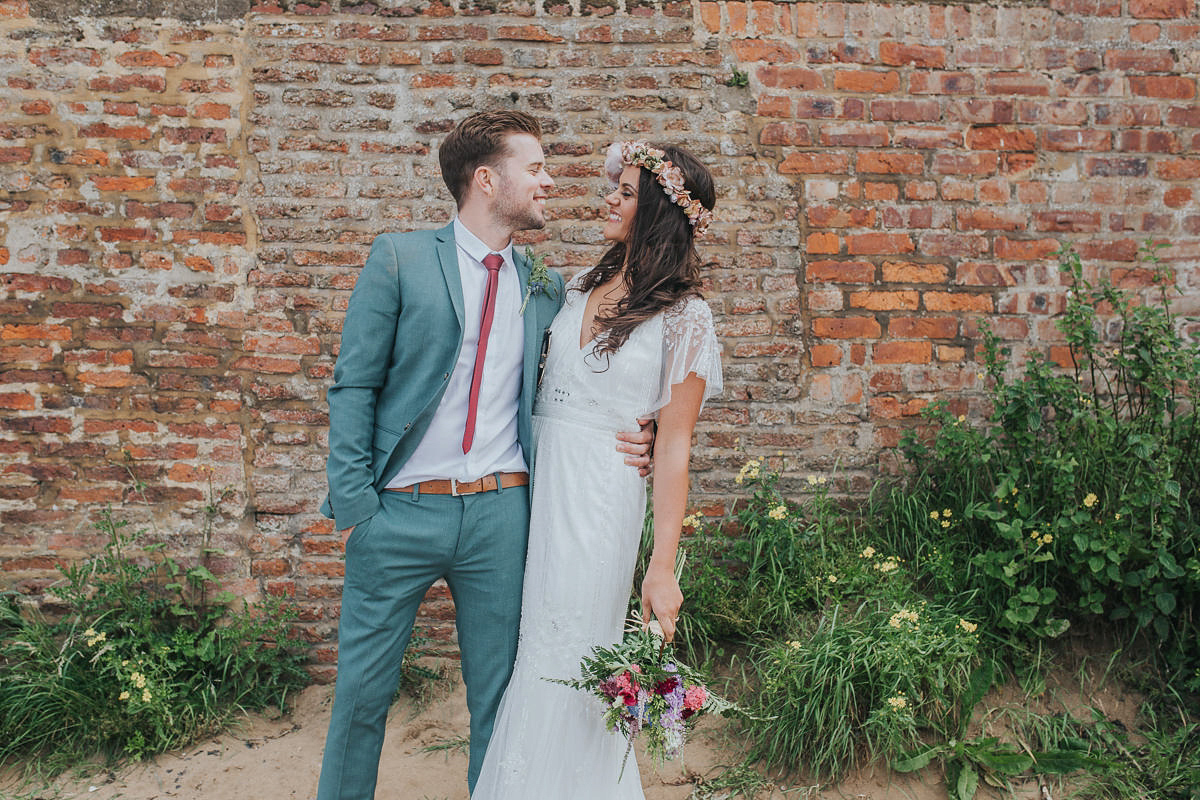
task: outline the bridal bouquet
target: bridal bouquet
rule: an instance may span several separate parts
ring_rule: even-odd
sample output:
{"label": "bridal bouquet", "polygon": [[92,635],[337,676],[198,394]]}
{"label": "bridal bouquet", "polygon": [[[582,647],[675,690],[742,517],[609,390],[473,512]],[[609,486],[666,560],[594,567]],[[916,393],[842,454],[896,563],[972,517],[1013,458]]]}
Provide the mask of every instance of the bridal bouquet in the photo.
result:
{"label": "bridal bouquet", "polygon": [[699,674],[677,660],[670,645],[665,644],[656,622],[652,622],[648,631],[639,624],[632,625],[621,642],[611,647],[596,647],[581,662],[582,677],[576,679],[552,681],[585,691],[599,699],[605,706],[604,719],[609,729],[619,731],[628,741],[622,772],[635,738],[642,734],[649,754],[660,761],[680,756],[688,728],[699,713],[722,713],[735,707],[708,690]]}

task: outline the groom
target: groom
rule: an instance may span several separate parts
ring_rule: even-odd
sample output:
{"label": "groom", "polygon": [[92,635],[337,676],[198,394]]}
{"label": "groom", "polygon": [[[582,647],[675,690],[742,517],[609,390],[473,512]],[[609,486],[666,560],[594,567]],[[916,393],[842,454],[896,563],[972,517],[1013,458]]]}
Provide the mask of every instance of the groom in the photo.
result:
{"label": "groom", "polygon": [[[329,495],[321,509],[342,532],[346,551],[335,697],[318,790],[318,800],[370,800],[374,794],[387,714],[420,601],[436,579],[445,578],[454,599],[461,664],[471,719],[468,782],[473,789],[516,653],[529,509],[529,462],[532,455],[532,412],[541,342],[563,299],[563,279],[553,272],[530,288],[531,263],[511,245],[513,232],[545,227],[545,202],[554,182],[546,172],[538,122],[518,111],[487,111],[468,116],[442,143],[439,154],[442,175],[457,204],[457,219],[440,230],[378,235],[353,291],[345,317],[333,385],[329,390]],[[650,432],[617,435],[628,463],[647,471]]]}

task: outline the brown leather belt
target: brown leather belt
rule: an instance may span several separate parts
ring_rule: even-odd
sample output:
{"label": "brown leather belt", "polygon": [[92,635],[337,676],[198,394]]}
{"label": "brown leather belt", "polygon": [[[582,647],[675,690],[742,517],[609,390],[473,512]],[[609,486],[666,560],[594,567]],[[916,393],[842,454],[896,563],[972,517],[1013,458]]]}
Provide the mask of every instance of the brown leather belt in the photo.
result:
{"label": "brown leather belt", "polygon": [[529,485],[529,475],[525,472],[490,473],[477,480],[463,483],[454,479],[438,479],[423,481],[417,484],[403,487],[388,487],[388,491],[411,492],[415,489],[422,493],[457,496],[492,491],[498,488],[507,488]]}

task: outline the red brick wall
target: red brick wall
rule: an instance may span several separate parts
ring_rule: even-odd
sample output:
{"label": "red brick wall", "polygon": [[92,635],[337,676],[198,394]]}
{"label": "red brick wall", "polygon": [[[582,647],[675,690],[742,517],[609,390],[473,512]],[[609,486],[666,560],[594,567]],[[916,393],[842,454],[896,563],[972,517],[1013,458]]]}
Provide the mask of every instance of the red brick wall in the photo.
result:
{"label": "red brick wall", "polygon": [[129,473],[144,483],[151,506],[128,511],[180,554],[195,553],[207,498],[228,488],[213,527],[221,577],[237,592],[294,592],[321,665],[332,661],[341,566],[339,541],[316,509],[324,489],[325,405],[345,302],[376,232],[442,225],[453,211],[434,159],[441,136],[470,109],[516,106],[542,118],[557,185],[549,228],[528,239],[552,264],[571,269],[594,262],[600,250],[600,151],[615,137],[684,142],[714,168],[721,190],[719,221],[702,249],[714,261],[708,289],[725,347],[727,391],[704,415],[695,450],[694,503],[717,509],[732,495],[732,477],[746,455],[786,453],[796,493],[808,472],[828,472],[842,491],[864,492],[902,430],[931,399],[944,396],[968,413],[978,402],[976,347],[983,317],[1020,350],[1058,345],[1052,318],[1063,298],[1052,252],[1064,241],[1077,243],[1091,269],[1138,287],[1137,245],[1148,236],[1171,243],[1163,253],[1192,293],[1180,306],[1195,311],[1200,284],[1199,19],[1194,0],[1062,0],[999,4],[584,1],[577,5],[536,2],[262,2],[245,15],[199,22],[101,17],[50,20],[37,2],[0,0],[0,265],[0,583],[36,594],[54,577],[53,565],[97,546],[88,518],[103,503],[128,499]]}

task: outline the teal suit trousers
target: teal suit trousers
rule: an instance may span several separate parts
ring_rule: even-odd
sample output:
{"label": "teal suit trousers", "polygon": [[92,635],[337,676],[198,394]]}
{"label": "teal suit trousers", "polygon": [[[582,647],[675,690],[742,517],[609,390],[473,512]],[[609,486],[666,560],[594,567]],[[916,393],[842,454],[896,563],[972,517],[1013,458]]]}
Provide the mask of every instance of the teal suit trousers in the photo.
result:
{"label": "teal suit trousers", "polygon": [[375,797],[376,778],[388,709],[398,684],[402,659],[422,597],[435,580],[444,576],[455,600],[457,629],[471,721],[468,784],[473,787],[483,759],[498,704],[510,676],[517,643],[528,518],[528,486],[459,497],[383,492],[381,511],[354,529],[346,548],[346,574],[339,631],[339,664],[334,708],[327,739],[318,793],[319,800],[370,800]]}

